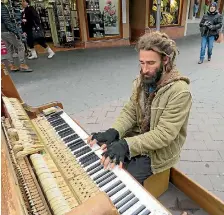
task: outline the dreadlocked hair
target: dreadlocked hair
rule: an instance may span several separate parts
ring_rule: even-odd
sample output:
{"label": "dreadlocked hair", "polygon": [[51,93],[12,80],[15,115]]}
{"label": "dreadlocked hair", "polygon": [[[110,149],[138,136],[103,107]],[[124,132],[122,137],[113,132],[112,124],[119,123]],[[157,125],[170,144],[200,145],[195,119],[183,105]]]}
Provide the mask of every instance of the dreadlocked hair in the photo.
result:
{"label": "dreadlocked hair", "polygon": [[177,55],[179,52],[176,45],[175,41],[174,41],[171,39],[169,37],[166,33],[162,33],[157,31],[156,32],[152,32],[145,34],[139,38],[136,48],[138,52],[141,50],[151,50],[161,54],[162,57],[167,56],[169,59],[169,61],[167,65],[166,72],[168,72],[173,68],[175,59]]}
{"label": "dreadlocked hair", "polygon": [[[162,33],[158,31],[154,31],[154,32],[147,33],[140,37],[137,43],[136,48],[137,51],[144,50],[148,51],[152,50],[162,55],[160,56],[163,57],[167,56],[169,59],[168,63],[164,66],[164,71],[166,72],[170,72],[175,65],[175,59],[179,52],[176,45],[175,41],[169,38],[169,37],[166,33]],[[142,80],[137,90],[136,101],[139,99],[140,90],[142,86]]]}

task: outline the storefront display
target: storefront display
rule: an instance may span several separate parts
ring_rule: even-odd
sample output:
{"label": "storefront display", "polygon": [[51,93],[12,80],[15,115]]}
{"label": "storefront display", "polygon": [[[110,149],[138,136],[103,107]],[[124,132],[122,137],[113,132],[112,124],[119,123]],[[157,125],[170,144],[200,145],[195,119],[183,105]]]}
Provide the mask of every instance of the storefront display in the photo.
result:
{"label": "storefront display", "polygon": [[46,8],[45,9],[45,4],[42,2],[36,1],[34,5],[35,8],[39,15],[42,27],[43,27],[44,35],[46,39],[51,39],[52,35],[51,34],[50,24],[49,21],[48,12]]}
{"label": "storefront display", "polygon": [[[179,15],[181,12],[181,6],[182,0],[162,0],[161,3],[161,16],[160,25],[164,26],[173,25],[178,25],[179,23]],[[157,5],[157,0],[153,0],[150,5],[150,9],[149,24],[150,27],[154,27],[156,24]]]}
{"label": "storefront display", "polygon": [[101,38],[119,36],[120,34],[120,1],[118,0],[86,0],[86,12],[89,38]]}

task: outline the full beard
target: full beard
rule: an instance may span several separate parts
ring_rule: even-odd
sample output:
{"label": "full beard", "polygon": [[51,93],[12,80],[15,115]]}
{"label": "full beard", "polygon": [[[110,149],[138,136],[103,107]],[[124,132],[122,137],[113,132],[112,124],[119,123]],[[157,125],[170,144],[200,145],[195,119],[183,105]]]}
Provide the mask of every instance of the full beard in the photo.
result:
{"label": "full beard", "polygon": [[163,70],[163,65],[161,62],[160,67],[161,68],[157,68],[154,76],[150,77],[146,77],[148,76],[142,74],[142,71],[140,71],[141,77],[141,81],[142,79],[143,84],[152,85],[150,86],[156,85],[156,83],[160,80]]}

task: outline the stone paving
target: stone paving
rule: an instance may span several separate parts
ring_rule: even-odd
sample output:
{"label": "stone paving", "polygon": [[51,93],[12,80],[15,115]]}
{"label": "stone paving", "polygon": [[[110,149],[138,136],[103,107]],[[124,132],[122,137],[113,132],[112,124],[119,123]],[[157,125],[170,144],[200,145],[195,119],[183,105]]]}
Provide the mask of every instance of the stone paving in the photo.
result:
{"label": "stone paving", "polygon": [[[128,100],[131,88],[131,82],[138,72],[137,57],[132,47],[126,47],[122,48],[81,50],[63,53],[58,53],[52,61],[46,60],[46,57],[41,57],[36,61],[32,61],[31,65],[36,71],[31,74],[11,74],[21,95],[25,101],[32,105],[42,104],[54,100],[58,100],[63,103],[66,111],[76,120],[90,133],[94,131],[102,131],[110,127],[115,118],[117,117],[125,102]],[[215,44],[213,57],[211,62],[205,62],[201,65],[197,64],[200,47],[200,38],[197,36],[192,36],[177,41],[180,52],[177,63],[182,73],[190,78],[193,97],[193,104],[189,121],[188,132],[187,139],[182,152],[180,161],[177,166],[180,170],[188,175],[197,182],[220,198],[224,201],[224,90],[224,44]]]}

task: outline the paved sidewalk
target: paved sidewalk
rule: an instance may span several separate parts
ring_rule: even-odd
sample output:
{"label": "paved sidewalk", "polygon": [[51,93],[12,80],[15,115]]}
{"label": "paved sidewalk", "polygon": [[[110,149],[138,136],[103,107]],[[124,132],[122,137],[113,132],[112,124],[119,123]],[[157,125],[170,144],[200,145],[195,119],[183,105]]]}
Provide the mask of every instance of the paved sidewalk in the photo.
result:
{"label": "paved sidewalk", "polygon": [[[136,53],[131,46],[120,48],[81,50],[59,53],[50,61],[46,59],[46,56],[41,56],[37,61],[31,61],[31,67],[35,72],[27,74],[20,73],[11,74],[23,99],[31,105],[38,105],[55,100],[61,101],[65,107],[65,111],[75,119],[90,133],[94,131],[101,131],[110,127],[115,118],[119,113],[125,101],[128,99],[131,92],[131,84],[138,72],[138,61]],[[224,201],[224,95],[224,44],[215,44],[213,57],[211,62],[206,62],[201,65],[197,65],[200,47],[200,38],[196,36],[192,36],[177,41],[180,52],[177,63],[182,73],[191,79],[191,83],[193,98],[193,104],[189,122],[188,135],[186,143],[177,167],[207,189],[219,197]]]}

